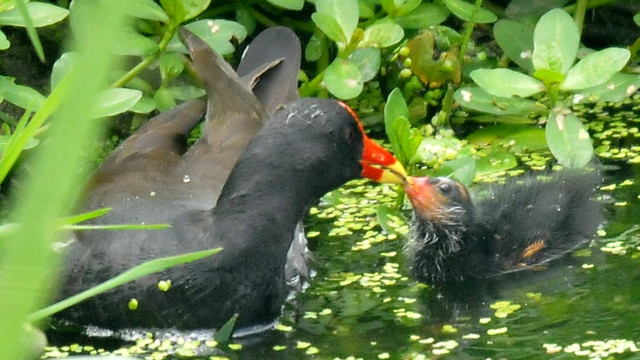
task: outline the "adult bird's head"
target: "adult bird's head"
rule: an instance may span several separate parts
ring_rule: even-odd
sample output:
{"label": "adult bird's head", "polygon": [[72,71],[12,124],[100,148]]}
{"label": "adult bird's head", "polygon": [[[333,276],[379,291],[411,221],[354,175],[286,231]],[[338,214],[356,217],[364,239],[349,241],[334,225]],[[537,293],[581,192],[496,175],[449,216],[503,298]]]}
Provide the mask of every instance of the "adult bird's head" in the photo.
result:
{"label": "adult bird's head", "polygon": [[367,137],[355,113],[346,104],[333,100],[304,98],[286,104],[270,118],[265,121],[265,125],[251,141],[238,163],[232,174],[232,179],[238,177],[245,179],[256,177],[255,172],[259,171],[272,181],[274,186],[291,189],[290,193],[310,201],[319,197],[348,181],[362,176],[379,182],[402,183],[406,173],[401,164],[387,151]]}
{"label": "adult bird's head", "polygon": [[354,110],[344,103],[338,102],[351,116],[355,121],[362,136],[363,148],[360,163],[362,167],[361,176],[383,183],[389,183],[402,184],[405,180],[407,176],[405,169],[398,160],[381,146],[373,141],[367,136],[361,123],[357,115]]}

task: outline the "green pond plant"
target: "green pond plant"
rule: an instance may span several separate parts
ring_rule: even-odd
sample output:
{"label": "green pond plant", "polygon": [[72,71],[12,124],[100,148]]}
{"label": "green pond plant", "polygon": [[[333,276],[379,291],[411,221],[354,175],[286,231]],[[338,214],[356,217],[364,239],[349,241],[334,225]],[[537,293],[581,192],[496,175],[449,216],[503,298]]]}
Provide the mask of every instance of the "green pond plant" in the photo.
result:
{"label": "green pond plant", "polygon": [[545,131],[547,145],[560,164],[570,167],[582,167],[590,161],[594,153],[591,139],[581,119],[572,112],[571,105],[602,100],[619,101],[632,94],[640,85],[640,75],[619,73],[630,59],[630,51],[620,48],[609,48],[590,53],[574,64],[578,53],[580,37],[577,24],[563,9],[553,9],[541,17],[532,34],[524,24],[509,20],[502,20],[495,25],[494,34],[507,55],[531,75],[505,68],[495,69],[478,69],[471,72],[470,76],[479,87],[463,87],[457,90],[454,97],[463,107],[494,115],[497,123],[501,122],[501,116],[509,115],[508,121],[513,121],[513,117],[527,118],[542,117],[546,122]]}

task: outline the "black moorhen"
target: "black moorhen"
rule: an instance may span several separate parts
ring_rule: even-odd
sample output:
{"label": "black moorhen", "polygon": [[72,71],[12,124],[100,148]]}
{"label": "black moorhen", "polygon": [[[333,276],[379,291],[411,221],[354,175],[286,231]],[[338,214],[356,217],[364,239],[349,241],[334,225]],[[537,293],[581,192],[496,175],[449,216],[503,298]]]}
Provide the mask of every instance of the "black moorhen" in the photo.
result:
{"label": "black moorhen", "polygon": [[[188,102],[151,120],[116,149],[94,175],[88,190],[86,209],[110,206],[113,211],[99,219],[99,223],[169,223],[173,228],[153,231],[102,231],[79,232],[68,256],[61,298],[73,295],[150,259],[218,247],[225,249],[216,255],[143,278],[83,302],[60,313],[60,318],[74,323],[114,329],[131,328],[174,328],[181,329],[218,328],[238,312],[237,327],[270,323],[278,314],[288,291],[285,281],[285,261],[298,223],[307,209],[325,193],[360,175],[379,181],[398,181],[397,173],[404,177],[404,171],[394,157],[368,138],[353,111],[344,104],[333,100],[297,99],[297,76],[301,46],[294,33],[282,26],[262,32],[248,48],[236,72],[203,42],[191,33],[183,32],[196,70],[203,80],[208,98],[206,121],[202,136],[189,150],[185,149],[184,138],[200,119],[206,103],[202,100]],[[159,291],[158,281],[171,280],[169,291]],[[136,311],[129,310],[128,303],[133,297],[139,302]]]}
{"label": "black moorhen", "polygon": [[507,184],[490,186],[474,202],[464,185],[445,177],[408,177],[403,186],[414,208],[411,240],[407,248],[414,276],[420,280],[435,283],[462,280],[469,278],[485,278],[528,269],[540,269],[542,265],[563,255],[591,239],[602,220],[600,205],[593,200],[600,182],[599,172],[582,172],[565,170],[554,174],[547,181],[531,176],[508,180]]}

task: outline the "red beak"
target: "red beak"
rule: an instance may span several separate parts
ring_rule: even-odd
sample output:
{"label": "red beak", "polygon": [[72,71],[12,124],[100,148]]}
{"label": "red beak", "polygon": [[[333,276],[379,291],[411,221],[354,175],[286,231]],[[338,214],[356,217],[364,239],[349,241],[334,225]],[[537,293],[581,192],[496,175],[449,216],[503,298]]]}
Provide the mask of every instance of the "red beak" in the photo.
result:
{"label": "red beak", "polygon": [[357,115],[348,105],[341,102],[339,104],[350,113],[358,124],[363,136],[363,150],[361,160],[361,164],[363,169],[361,175],[372,180],[384,183],[392,183],[401,184],[405,181],[407,174],[403,166],[394,156],[378,144],[374,142],[366,135]]}

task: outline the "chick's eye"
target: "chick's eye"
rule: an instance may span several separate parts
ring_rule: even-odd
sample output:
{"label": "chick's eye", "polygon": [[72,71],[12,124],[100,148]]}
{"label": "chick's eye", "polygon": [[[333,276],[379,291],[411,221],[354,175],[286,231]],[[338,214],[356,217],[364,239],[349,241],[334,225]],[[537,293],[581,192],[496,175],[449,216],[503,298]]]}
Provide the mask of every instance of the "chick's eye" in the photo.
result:
{"label": "chick's eye", "polygon": [[443,183],[438,186],[439,191],[444,195],[446,195],[450,193],[452,189],[451,185],[448,183]]}

